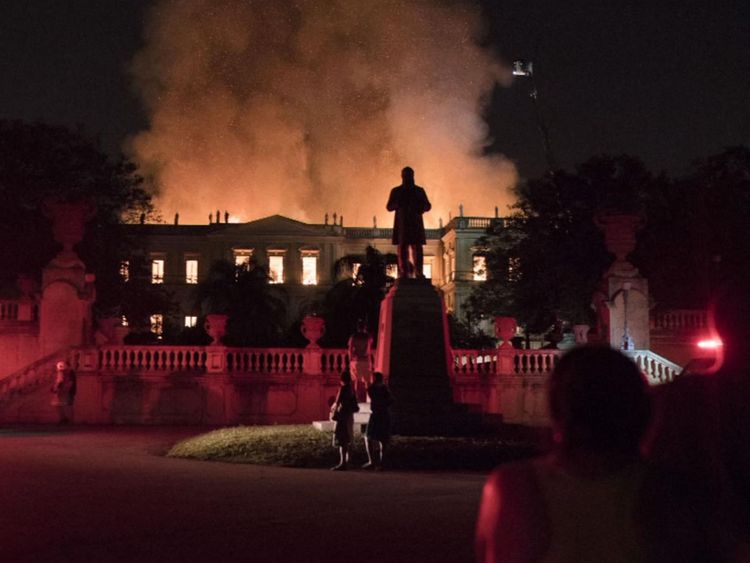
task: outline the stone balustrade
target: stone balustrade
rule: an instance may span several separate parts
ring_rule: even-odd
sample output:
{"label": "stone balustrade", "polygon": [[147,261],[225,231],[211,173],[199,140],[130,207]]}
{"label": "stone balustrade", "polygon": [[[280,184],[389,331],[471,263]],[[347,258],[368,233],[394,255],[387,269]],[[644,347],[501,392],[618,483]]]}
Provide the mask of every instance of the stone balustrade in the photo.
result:
{"label": "stone balustrade", "polygon": [[674,309],[652,314],[650,320],[650,328],[652,331],[673,332],[688,332],[701,330],[707,328],[707,310],[679,309]]}
{"label": "stone balustrade", "polygon": [[277,348],[237,348],[226,350],[226,364],[227,372],[236,373],[300,373],[304,371],[303,349]]}
{"label": "stone balustrade", "polygon": [[679,375],[682,370],[680,366],[660,356],[649,350],[637,350],[630,352],[625,352],[639,367],[646,377],[650,385],[658,385],[668,383],[672,381]]}
{"label": "stone balustrade", "polygon": [[563,353],[559,350],[540,350],[504,349],[477,350],[453,349],[454,372],[456,375],[485,374],[512,375],[546,375],[551,372],[557,360]]}
{"label": "stone balustrade", "polygon": [[34,322],[38,320],[38,304],[31,300],[15,299],[17,300],[0,300],[0,322],[20,323],[27,322]]}
{"label": "stone balustrade", "polygon": [[280,373],[337,374],[348,368],[349,360],[346,349],[272,348],[237,348],[190,346],[116,345],[99,347],[96,351],[96,360],[89,369],[112,374],[130,373],[187,372],[204,371],[234,373]]}
{"label": "stone balustrade", "polygon": [[109,373],[118,373],[139,372],[143,373],[154,372],[197,371],[205,369],[206,363],[206,355],[204,347],[192,346],[141,346],[123,345],[121,346],[103,346],[98,349],[98,361],[95,369]]}

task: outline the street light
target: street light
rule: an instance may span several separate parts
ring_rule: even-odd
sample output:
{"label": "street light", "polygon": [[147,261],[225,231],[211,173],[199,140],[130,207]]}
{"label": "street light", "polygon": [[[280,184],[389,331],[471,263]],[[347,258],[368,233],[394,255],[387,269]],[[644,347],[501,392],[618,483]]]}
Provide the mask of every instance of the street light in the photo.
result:
{"label": "street light", "polygon": [[549,173],[553,175],[557,167],[556,162],[552,151],[548,128],[542,114],[539,101],[539,95],[534,76],[533,62],[522,59],[518,59],[512,62],[512,75],[529,79],[531,84],[531,89],[529,96],[532,100],[534,106],[538,128],[541,134]]}

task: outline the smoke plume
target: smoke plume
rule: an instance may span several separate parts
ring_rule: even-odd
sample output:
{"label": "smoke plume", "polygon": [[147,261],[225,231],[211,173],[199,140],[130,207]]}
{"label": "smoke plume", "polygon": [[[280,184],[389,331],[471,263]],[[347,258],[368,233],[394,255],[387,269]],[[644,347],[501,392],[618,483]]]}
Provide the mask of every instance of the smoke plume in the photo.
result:
{"label": "smoke plume", "polygon": [[463,202],[466,215],[491,214],[497,204],[503,211],[511,199],[507,189],[516,181],[515,166],[502,156],[480,156],[488,130],[480,115],[481,101],[497,81],[505,82],[509,73],[486,51],[477,46],[479,14],[465,3],[429,0],[162,0],[151,10],[144,47],[131,63],[135,84],[150,114],[150,127],[130,140],[129,150],[145,175],[154,179],[159,190],[157,202],[165,217],[179,211],[183,222],[206,222],[209,211],[220,208],[245,221],[276,213],[307,221],[320,222],[325,212],[344,214],[346,225],[369,226],[375,214],[381,227],[391,223],[384,207],[390,188],[400,183],[400,169],[407,164],[415,169],[417,183],[425,187],[434,209],[424,218],[432,226]]}

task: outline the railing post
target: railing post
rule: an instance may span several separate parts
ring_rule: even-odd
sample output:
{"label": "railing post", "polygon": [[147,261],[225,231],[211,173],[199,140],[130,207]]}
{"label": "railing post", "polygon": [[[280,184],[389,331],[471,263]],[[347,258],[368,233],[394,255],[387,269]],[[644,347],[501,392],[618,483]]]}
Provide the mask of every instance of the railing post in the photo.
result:
{"label": "railing post", "polygon": [[34,321],[34,301],[30,299],[22,299],[18,303],[17,321]]}
{"label": "railing post", "polygon": [[513,348],[501,348],[496,349],[497,355],[497,375],[514,375],[515,371],[514,360],[517,351]]}
{"label": "railing post", "polygon": [[78,371],[83,372],[91,372],[95,371],[99,368],[98,361],[99,353],[98,348],[90,348],[79,349],[78,367]]}
{"label": "railing post", "polygon": [[223,346],[208,346],[206,349],[206,369],[207,373],[225,373],[227,365],[226,359],[227,355],[227,349]]}
{"label": "railing post", "polygon": [[309,346],[303,350],[303,372],[307,375],[319,375],[322,373],[321,368],[321,364],[322,348]]}

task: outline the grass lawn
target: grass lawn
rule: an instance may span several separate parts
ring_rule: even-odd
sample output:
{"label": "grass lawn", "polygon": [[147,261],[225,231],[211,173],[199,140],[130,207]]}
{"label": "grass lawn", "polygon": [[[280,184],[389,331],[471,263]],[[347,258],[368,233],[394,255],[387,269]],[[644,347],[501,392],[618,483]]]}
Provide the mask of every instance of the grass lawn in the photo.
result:
{"label": "grass lawn", "polygon": [[[242,426],[220,429],[181,441],[171,448],[167,455],[172,457],[290,467],[325,468],[335,465],[338,461],[338,451],[331,446],[332,434],[315,430],[311,425],[283,426]],[[386,449],[386,468],[399,469],[453,469],[488,470],[503,462],[528,457],[536,453],[537,449],[531,442],[504,440],[488,437],[475,438],[411,437],[395,436]],[[355,443],[351,455],[352,466],[357,467],[367,460],[363,438],[355,435]]]}

